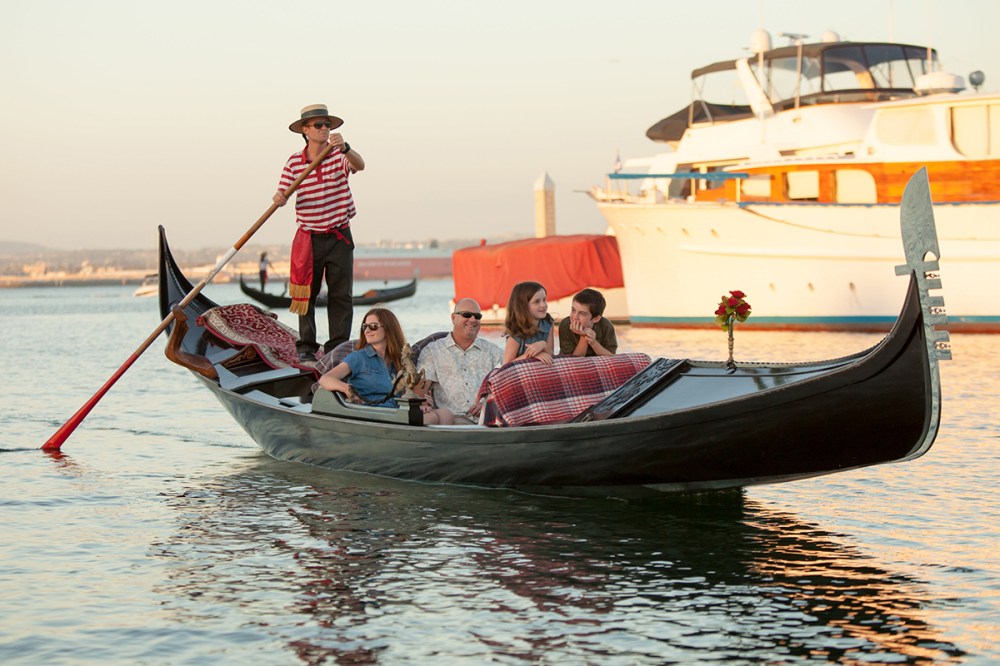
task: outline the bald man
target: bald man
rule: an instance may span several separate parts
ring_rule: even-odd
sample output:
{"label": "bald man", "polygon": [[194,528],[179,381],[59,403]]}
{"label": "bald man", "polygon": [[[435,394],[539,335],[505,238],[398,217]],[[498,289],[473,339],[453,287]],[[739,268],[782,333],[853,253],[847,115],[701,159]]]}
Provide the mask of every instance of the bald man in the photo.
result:
{"label": "bald man", "polygon": [[418,370],[424,371],[434,406],[447,409],[455,414],[455,424],[471,424],[477,422],[481,406],[475,399],[478,390],[487,373],[502,362],[503,352],[496,344],[478,338],[482,315],[478,303],[472,299],[464,298],[457,301],[451,315],[452,329],[450,334],[427,345],[419,355]]}

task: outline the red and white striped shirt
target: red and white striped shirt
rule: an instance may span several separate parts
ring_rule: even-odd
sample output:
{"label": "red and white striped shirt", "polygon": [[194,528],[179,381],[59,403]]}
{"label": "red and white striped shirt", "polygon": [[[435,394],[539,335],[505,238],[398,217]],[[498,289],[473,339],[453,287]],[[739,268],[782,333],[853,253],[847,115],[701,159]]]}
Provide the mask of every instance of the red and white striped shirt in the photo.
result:
{"label": "red and white striped shirt", "polygon": [[[302,229],[311,232],[326,232],[336,228],[345,228],[356,214],[356,210],[348,182],[348,177],[353,171],[346,157],[341,152],[331,151],[318,167],[305,179],[296,192],[296,210],[297,222]],[[291,156],[283,169],[279,183],[280,191],[285,191],[292,183],[303,172],[310,162],[304,150]]]}

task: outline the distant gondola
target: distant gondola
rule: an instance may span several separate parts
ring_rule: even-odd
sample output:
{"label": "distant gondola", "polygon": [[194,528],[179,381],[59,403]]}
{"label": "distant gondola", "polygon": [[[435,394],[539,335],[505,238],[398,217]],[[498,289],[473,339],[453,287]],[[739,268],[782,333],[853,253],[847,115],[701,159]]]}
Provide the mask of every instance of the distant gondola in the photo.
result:
{"label": "distant gondola", "polygon": [[[201,295],[192,300],[175,324],[167,355],[193,372],[265,452],[278,459],[421,482],[461,484],[567,495],[632,497],[659,493],[704,491],[794,480],[918,457],[930,449],[939,428],[941,394],[937,361],[950,357],[947,332],[936,328],[945,322],[942,297],[928,294],[941,286],[936,273],[939,254],[925,171],[912,178],[901,208],[906,263],[896,273],[909,276],[910,284],[901,313],[889,335],[872,348],[843,358],[814,362],[773,364],[657,359],[604,399],[565,422],[511,427],[410,425],[410,412],[349,404],[339,395],[321,389],[309,400],[315,375],[309,368],[283,367],[270,356],[228,344],[204,325],[216,304]],[[164,318],[192,287],[172,259],[161,227],[160,246],[160,307]],[[514,372],[517,366],[541,368],[542,363],[520,361],[496,372]]]}
{"label": "distant gondola", "polygon": [[[417,284],[416,276],[411,282],[397,287],[369,290],[362,294],[353,296],[353,305],[371,305],[379,303],[386,303],[415,295]],[[291,304],[291,296],[274,294],[250,286],[240,275],[240,287],[242,292],[256,301],[272,309],[287,309]],[[322,292],[317,298],[316,305],[323,308],[327,305],[326,293]]]}

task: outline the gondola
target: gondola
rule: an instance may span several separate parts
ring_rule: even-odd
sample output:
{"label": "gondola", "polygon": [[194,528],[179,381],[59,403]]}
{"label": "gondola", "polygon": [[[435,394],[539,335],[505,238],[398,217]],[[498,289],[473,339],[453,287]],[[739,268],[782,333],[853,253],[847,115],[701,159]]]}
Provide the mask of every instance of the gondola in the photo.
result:
{"label": "gondola", "polygon": [[[938,362],[951,357],[943,298],[929,293],[940,288],[938,247],[925,171],[912,178],[900,209],[906,262],[895,273],[909,276],[910,284],[898,319],[889,334],[872,348],[842,358],[804,363],[764,363],[656,359],[602,399],[564,422],[506,427],[412,425],[413,406],[403,399],[399,411],[356,405],[322,389],[309,393],[316,377],[311,368],[279,363],[256,348],[223,341],[207,327],[216,304],[200,293],[177,317],[167,347],[168,358],[190,369],[261,448],[276,459],[413,481],[514,489],[531,493],[632,498],[665,493],[708,491],[795,480],[880,464],[915,459],[929,450],[938,432],[941,400]],[[172,259],[162,227],[160,231],[160,309],[164,318],[192,287]],[[496,371],[499,376],[519,364],[543,365],[521,360]]]}
{"label": "gondola", "polygon": [[[371,305],[379,303],[386,303],[412,296],[416,293],[417,279],[415,276],[412,282],[396,287],[369,290],[360,295],[353,296],[353,305]],[[244,277],[240,275],[239,283],[242,292],[254,300],[272,309],[287,309],[291,304],[291,297],[283,294],[279,295],[266,292],[255,288],[246,283]],[[326,293],[322,292],[317,298],[316,306],[324,308],[327,304]]]}

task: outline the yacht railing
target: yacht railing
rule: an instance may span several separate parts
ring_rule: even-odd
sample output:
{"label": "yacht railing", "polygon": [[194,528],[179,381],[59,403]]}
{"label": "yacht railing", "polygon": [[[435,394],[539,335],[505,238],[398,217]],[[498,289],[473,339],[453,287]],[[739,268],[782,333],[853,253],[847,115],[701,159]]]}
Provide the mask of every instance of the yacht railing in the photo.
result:
{"label": "yacht railing", "polygon": [[[698,189],[705,189],[705,183],[710,182],[718,183],[732,180],[736,181],[736,202],[741,200],[741,191],[740,182],[749,178],[749,173],[717,171],[710,172],[690,171],[680,171],[668,173],[611,173],[606,175],[608,180],[604,193],[599,198],[605,200],[632,201],[642,200],[648,197],[638,196],[631,194],[626,187],[622,188],[612,188],[611,181],[683,180],[691,180],[690,192],[694,192]],[[654,193],[658,188],[647,188],[643,189]]]}
{"label": "yacht railing", "polygon": [[608,178],[612,180],[668,179],[684,179],[714,181],[736,180],[749,178],[749,173],[733,172],[674,172],[663,174],[634,174],[616,173],[608,174]]}

